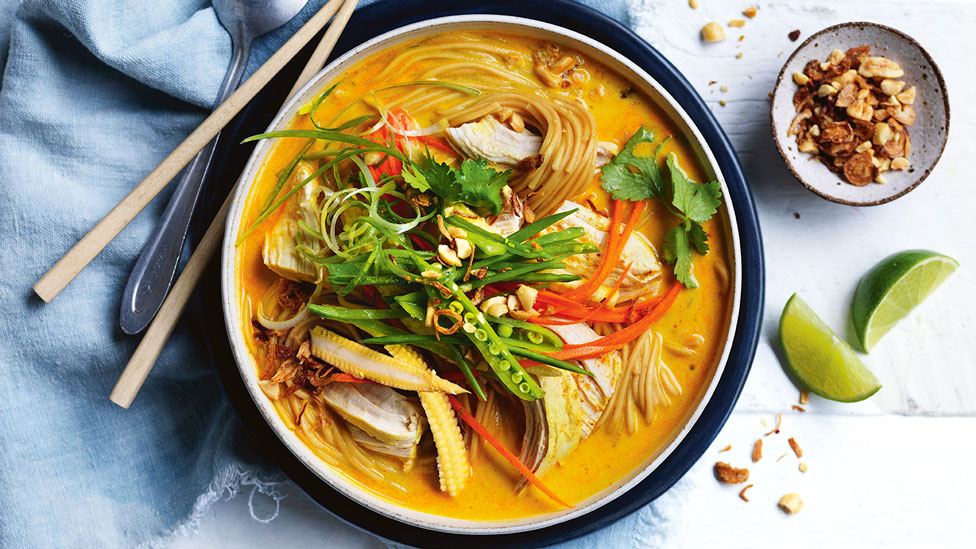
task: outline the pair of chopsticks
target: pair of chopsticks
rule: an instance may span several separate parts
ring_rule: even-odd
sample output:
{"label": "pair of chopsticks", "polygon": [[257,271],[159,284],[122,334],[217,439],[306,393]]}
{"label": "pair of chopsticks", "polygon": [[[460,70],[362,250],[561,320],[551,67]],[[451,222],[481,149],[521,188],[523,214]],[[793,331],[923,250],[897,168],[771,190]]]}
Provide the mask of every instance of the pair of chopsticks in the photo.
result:
{"label": "pair of chopsticks", "polygon": [[[217,135],[298,52],[335,16],[288,95],[292,96],[316,73],[322,68],[357,5],[359,0],[330,0],[166,158],[34,285],[35,292],[46,302],[50,302],[180,171],[213,137]],[[224,202],[169,293],[110,394],[110,400],[124,408],[129,407],[159,356],[220,241],[234,191],[232,190]]]}

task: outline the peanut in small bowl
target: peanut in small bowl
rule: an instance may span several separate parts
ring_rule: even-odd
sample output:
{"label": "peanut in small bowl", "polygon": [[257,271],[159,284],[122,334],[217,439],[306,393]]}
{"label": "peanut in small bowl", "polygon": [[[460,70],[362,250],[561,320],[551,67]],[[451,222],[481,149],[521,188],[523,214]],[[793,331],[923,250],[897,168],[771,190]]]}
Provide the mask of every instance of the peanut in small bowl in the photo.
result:
{"label": "peanut in small bowl", "polygon": [[789,58],[777,78],[771,105],[771,123],[774,140],[790,171],[809,190],[831,201],[854,206],[867,206],[883,204],[905,195],[925,180],[937,163],[947,140],[950,112],[945,82],[935,62],[915,40],[901,32],[886,26],[864,22],[852,22],[829,27],[810,36]]}

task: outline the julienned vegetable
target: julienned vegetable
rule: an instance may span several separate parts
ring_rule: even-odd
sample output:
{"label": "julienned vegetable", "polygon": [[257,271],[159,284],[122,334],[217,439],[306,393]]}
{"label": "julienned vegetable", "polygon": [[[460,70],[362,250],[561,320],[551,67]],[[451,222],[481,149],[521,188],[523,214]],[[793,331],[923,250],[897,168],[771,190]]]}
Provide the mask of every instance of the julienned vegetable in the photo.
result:
{"label": "julienned vegetable", "polygon": [[621,152],[602,169],[603,188],[616,199],[634,201],[638,205],[649,199],[659,199],[673,215],[680,220],[679,224],[668,231],[663,248],[663,254],[666,261],[675,265],[674,270],[676,278],[688,288],[698,288],[698,282],[695,278],[691,252],[693,248],[700,256],[709,252],[708,236],[702,225],[714,214],[721,203],[721,185],[716,181],[700,184],[692,181],[680,166],[674,153],[668,153],[666,162],[670,177],[665,178],[658,165],[658,156],[668,138],[658,144],[652,155],[640,155],[637,150],[639,146],[653,144],[654,133],[642,127],[630,138]]}
{"label": "julienned vegetable", "polygon": [[[634,86],[570,48],[512,35],[483,44],[486,34],[476,31],[416,42],[355,65],[313,98],[287,129],[254,137],[275,140],[245,209],[237,274],[242,278],[240,302],[252,312],[242,330],[248,335],[260,386],[286,426],[331,468],[382,496],[428,512],[484,520],[523,518],[589,497],[620,479],[584,474],[578,462],[612,448],[612,467],[632,472],[648,461],[648,447],[664,445],[710,376],[709,363],[718,353],[729,305],[723,231],[713,231],[715,253],[690,261],[696,238],[703,245],[711,189],[689,181],[676,161],[695,162],[678,142],[674,158],[650,157],[652,137],[640,133],[622,148],[616,138],[637,129],[633,120],[657,120],[653,104],[638,92],[625,102],[616,99]],[[708,285],[695,292],[682,292],[696,273]],[[551,497],[530,493],[511,499],[529,481]],[[507,484],[512,465],[527,481]],[[590,98],[606,95],[601,107],[590,112]],[[657,250],[673,261],[677,283]],[[604,179],[614,198],[599,187],[599,165]],[[629,437],[654,421],[656,427]],[[573,457],[581,443],[591,448]]]}

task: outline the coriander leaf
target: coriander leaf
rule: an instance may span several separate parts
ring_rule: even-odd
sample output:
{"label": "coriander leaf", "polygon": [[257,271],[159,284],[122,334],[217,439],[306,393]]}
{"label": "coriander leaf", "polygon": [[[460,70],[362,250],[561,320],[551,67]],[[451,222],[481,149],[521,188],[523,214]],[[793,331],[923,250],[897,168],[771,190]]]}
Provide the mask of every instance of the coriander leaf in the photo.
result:
{"label": "coriander leaf", "polygon": [[686,173],[678,164],[677,158],[674,153],[669,153],[667,157],[667,164],[670,172],[673,196],[672,203],[688,219],[701,223],[708,220],[717,210],[722,195],[720,184],[716,181],[703,184],[699,184],[690,179]]}
{"label": "coriander leaf", "polygon": [[425,178],[430,187],[430,190],[448,202],[456,200],[457,196],[461,189],[461,185],[457,181],[457,173],[446,163],[441,164],[430,158],[430,167],[425,172]]}
{"label": "coriander leaf", "polygon": [[665,260],[669,263],[674,263],[674,272],[677,280],[689,288],[697,288],[699,284],[694,276],[692,263],[689,231],[681,224],[669,230],[665,238],[663,254]]}
{"label": "coriander leaf", "polygon": [[476,208],[482,208],[489,211],[494,215],[500,214],[502,210],[502,190],[507,184],[511,171],[500,172],[490,167],[484,159],[467,159],[462,164],[457,179],[460,189],[457,195],[458,200]]}
{"label": "coriander leaf", "polygon": [[431,188],[422,171],[415,166],[413,169],[405,166],[402,171],[401,174],[405,182],[413,188],[421,192],[428,192]]}
{"label": "coriander leaf", "polygon": [[457,172],[446,163],[439,163],[428,154],[425,162],[412,164],[412,169],[403,168],[401,174],[406,183],[422,192],[430,191],[442,198],[446,202],[453,202],[458,200],[458,195],[462,189],[457,180]]}
{"label": "coriander leaf", "polygon": [[661,249],[661,259],[668,264],[674,264],[677,258],[676,245],[676,240],[675,231],[681,228],[679,227],[681,226],[673,228],[666,233],[662,248]]}
{"label": "coriander leaf", "polygon": [[708,236],[700,223],[691,220],[691,227],[689,232],[692,244],[697,252],[701,255],[706,255],[710,248],[708,241]]}
{"label": "coriander leaf", "polygon": [[657,163],[657,157],[666,139],[656,147],[653,155],[648,157],[634,155],[637,146],[644,143],[650,144],[655,140],[652,132],[641,127],[627,142],[622,150],[608,163],[602,167],[602,187],[616,199],[636,201],[648,199],[665,197],[665,183]]}

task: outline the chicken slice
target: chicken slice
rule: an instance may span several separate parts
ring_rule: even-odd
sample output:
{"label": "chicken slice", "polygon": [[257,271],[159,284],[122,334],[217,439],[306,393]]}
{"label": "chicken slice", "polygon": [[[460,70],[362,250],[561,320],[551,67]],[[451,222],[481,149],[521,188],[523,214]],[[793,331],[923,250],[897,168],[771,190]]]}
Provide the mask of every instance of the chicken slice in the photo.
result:
{"label": "chicken slice", "polygon": [[[630,268],[623,280],[613,302],[623,302],[644,296],[657,294],[660,286],[662,269],[655,249],[646,237],[638,231],[633,231],[625,244],[619,260],[611,273],[591,298],[596,301],[601,301],[606,297],[620,278],[626,266],[630,264]],[[610,218],[577,203],[566,201],[557,209],[558,213],[575,209],[576,211],[545,230],[544,234],[572,227],[584,228],[584,233],[579,242],[595,244],[602,250],[606,250],[609,237]],[[602,253],[582,254],[569,257],[564,260],[566,267],[558,271],[581,276],[582,280],[566,283],[553,284],[554,289],[563,291],[576,287],[594,275],[602,258]]]}

